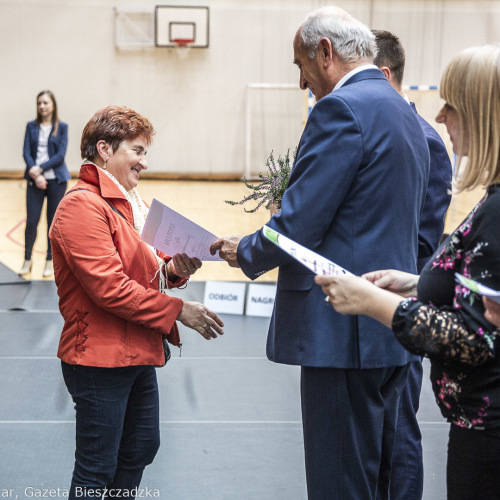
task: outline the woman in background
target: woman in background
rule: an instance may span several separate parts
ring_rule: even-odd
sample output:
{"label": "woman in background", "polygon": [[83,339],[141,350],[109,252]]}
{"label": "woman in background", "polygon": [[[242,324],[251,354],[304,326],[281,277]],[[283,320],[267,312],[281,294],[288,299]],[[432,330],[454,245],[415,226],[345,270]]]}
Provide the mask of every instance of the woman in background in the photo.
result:
{"label": "woman in background", "polygon": [[[44,90],[37,95],[37,115],[35,120],[28,123],[26,129],[23,152],[26,168],[24,176],[28,180],[26,199],[27,216],[25,232],[25,251],[24,262],[18,274],[25,275],[32,271],[32,253],[37,234],[37,229],[40,218],[45,197],[47,197],[47,230],[48,232],[58,205],[65,193],[70,174],[65,163],[65,157],[68,140],[68,126],[59,120],[56,101],[52,91]],[[52,276],[53,270],[51,244],[49,239],[45,267],[43,273],[44,277]]]}
{"label": "woman in background", "polygon": [[496,328],[490,321],[495,321],[495,311],[486,311],[480,296],[456,282],[455,272],[500,291],[500,45],[486,45],[465,50],[451,60],[445,71],[440,86],[440,95],[446,102],[435,119],[446,126],[455,152],[460,159],[467,156],[468,161],[458,180],[459,190],[471,189],[483,184],[487,190],[485,196],[459,226],[438,249],[418,276],[393,270],[375,271],[360,277],[348,276],[323,276],[315,278],[336,310],[344,314],[365,314],[390,327],[399,342],[412,353],[427,356],[431,362],[431,379],[437,402],[444,417],[451,423],[449,435],[447,473],[448,500],[499,500],[500,493],[500,343]]}

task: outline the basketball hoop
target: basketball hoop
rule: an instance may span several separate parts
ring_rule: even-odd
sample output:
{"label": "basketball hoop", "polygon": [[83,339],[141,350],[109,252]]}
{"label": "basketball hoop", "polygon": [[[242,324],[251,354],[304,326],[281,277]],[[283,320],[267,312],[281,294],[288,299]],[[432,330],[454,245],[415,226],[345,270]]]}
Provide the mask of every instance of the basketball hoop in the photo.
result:
{"label": "basketball hoop", "polygon": [[180,59],[181,58],[185,58],[189,52],[190,46],[193,42],[194,44],[194,39],[186,38],[177,38],[172,40],[172,41],[175,45],[176,51]]}

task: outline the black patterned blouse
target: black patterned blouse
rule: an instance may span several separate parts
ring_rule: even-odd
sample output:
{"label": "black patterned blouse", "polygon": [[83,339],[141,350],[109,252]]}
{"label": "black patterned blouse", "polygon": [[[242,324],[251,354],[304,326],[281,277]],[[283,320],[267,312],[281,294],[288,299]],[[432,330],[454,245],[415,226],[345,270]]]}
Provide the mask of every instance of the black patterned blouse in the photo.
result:
{"label": "black patterned blouse", "polygon": [[465,428],[485,429],[490,433],[500,436],[500,345],[497,329],[484,318],[484,308],[480,296],[456,283],[455,276],[457,272],[496,290],[500,290],[500,186],[491,186],[484,197],[460,225],[438,249],[422,271],[418,285],[418,299],[409,299],[401,302],[393,318],[393,331],[399,342],[410,352],[428,357],[431,361],[431,379],[437,402],[443,415],[448,421]]}

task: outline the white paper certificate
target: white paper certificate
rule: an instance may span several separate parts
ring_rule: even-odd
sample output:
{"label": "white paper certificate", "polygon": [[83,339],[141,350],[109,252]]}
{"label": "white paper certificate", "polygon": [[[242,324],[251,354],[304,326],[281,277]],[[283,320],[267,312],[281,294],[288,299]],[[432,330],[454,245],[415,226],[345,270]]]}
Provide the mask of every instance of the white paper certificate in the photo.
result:
{"label": "white paper certificate", "polygon": [[178,253],[185,253],[191,258],[196,257],[202,261],[216,261],[223,260],[217,255],[211,256],[209,249],[210,245],[219,238],[218,237],[155,199],[153,199],[141,237],[143,241],[151,245],[155,248],[170,256],[173,256]]}
{"label": "white paper certificate", "polygon": [[264,236],[313,272],[317,275],[337,275],[342,274],[353,275],[348,271],[322,256],[279,233],[264,224],[263,229]]}
{"label": "white paper certificate", "polygon": [[455,277],[457,282],[466,288],[478,294],[483,295],[490,298],[496,302],[500,303],[500,291],[497,291],[469,278],[467,278],[462,275],[458,273],[455,273]]}

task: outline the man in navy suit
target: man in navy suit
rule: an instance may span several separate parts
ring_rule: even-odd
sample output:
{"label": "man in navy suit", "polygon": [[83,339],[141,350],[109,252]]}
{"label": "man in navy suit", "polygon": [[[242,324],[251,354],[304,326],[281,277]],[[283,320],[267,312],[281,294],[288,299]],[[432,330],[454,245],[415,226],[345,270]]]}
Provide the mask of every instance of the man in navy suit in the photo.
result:
{"label": "man in navy suit", "polygon": [[[374,36],[367,27],[339,8],[325,7],[312,13],[299,28],[294,38],[294,61],[300,71],[300,88],[312,90],[317,102],[309,117],[300,141],[288,188],[283,198],[281,212],[271,218],[270,227],[333,261],[357,275],[376,269],[394,268],[415,273],[416,269],[418,228],[428,180],[429,153],[425,137],[415,113],[387,81],[383,73],[372,64],[376,51]],[[313,273],[268,241],[260,231],[244,237],[230,236],[217,240],[210,248],[234,267],[240,267],[251,280],[279,265],[276,301],[268,334],[267,355],[274,362],[301,365],[301,396],[308,496],[313,500],[332,500],[388,498],[390,470],[398,397],[405,383],[409,362],[417,359],[399,345],[389,329],[364,316],[345,316],[335,312],[325,301],[320,287],[315,285]]]}
{"label": "man in navy suit", "polygon": [[[423,478],[424,474],[421,435],[416,415],[419,407],[423,371],[421,360],[411,362],[406,384],[400,397],[395,441],[393,452],[390,491],[390,499],[420,500],[423,494]],[[430,171],[426,197],[419,227],[418,240],[418,254],[417,269],[419,273],[437,248],[444,230],[445,216],[451,200],[452,166],[445,146],[441,138],[434,128],[419,115],[417,115],[427,140],[430,153]],[[405,65],[405,51],[398,37],[388,31],[372,30],[376,38],[378,52],[374,62],[384,73],[390,84],[405,98],[416,114],[417,112],[414,103],[410,103],[403,91],[402,85]]]}

